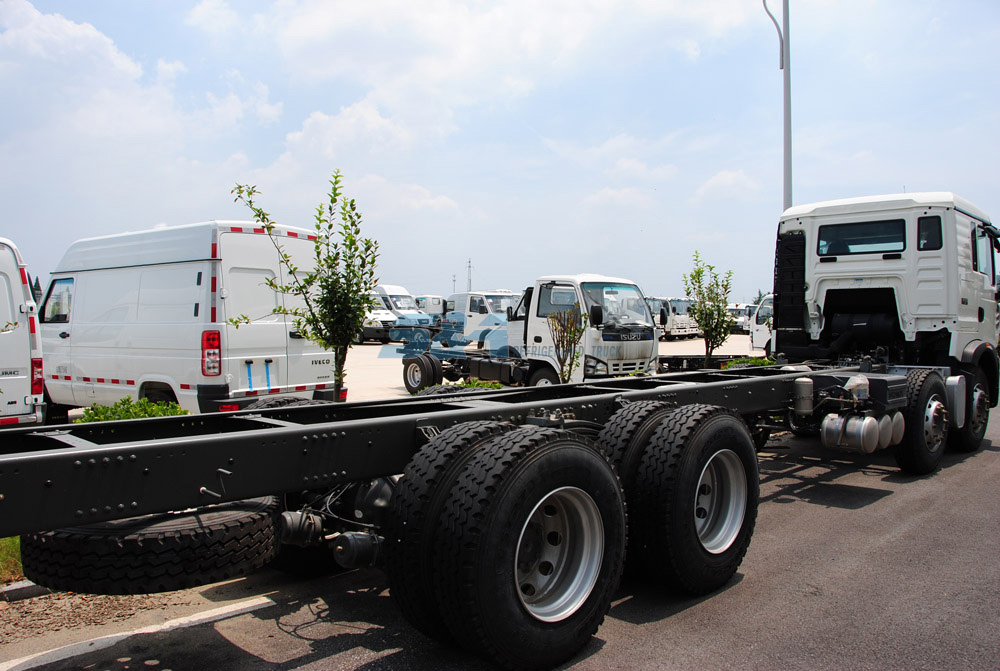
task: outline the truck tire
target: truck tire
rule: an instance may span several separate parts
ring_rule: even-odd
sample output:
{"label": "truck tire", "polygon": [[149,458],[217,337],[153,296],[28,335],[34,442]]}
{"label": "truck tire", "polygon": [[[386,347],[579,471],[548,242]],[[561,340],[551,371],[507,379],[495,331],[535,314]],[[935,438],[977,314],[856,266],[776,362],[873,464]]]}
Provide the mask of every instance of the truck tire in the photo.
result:
{"label": "truck tire", "polygon": [[543,366],[534,371],[529,378],[528,382],[528,386],[546,386],[559,384],[559,378],[555,371],[546,366]]}
{"label": "truck tire", "polygon": [[53,589],[96,594],[138,594],[160,592],[192,587],[243,575],[270,562],[275,556],[277,549],[275,529],[279,507],[276,497],[262,497],[178,512],[158,514],[21,536],[22,563],[26,577],[39,584]]}
{"label": "truck tire", "polygon": [[290,396],[275,396],[254,401],[240,410],[272,409],[282,407],[290,407],[306,405],[326,405],[331,402],[326,401]]}
{"label": "truck tire", "polygon": [[605,456],[591,442],[567,431],[537,427],[526,427],[495,438],[474,452],[452,489],[442,515],[433,585],[441,612],[456,642],[509,669],[543,669],[562,663],[585,645],[604,619],[620,579],[625,549],[626,521],[622,493],[615,472]]}
{"label": "truck tire", "polygon": [[414,358],[403,358],[403,379],[405,388],[409,393],[413,394],[428,386],[432,386],[432,375],[431,364],[426,358],[421,355]]}
{"label": "truck tire", "polygon": [[956,451],[966,453],[975,452],[980,447],[988,426],[991,398],[990,400],[989,386],[985,373],[977,367],[972,375],[967,375],[966,416],[966,421],[962,429],[951,429],[949,436],[949,447]]}
{"label": "truck tire", "polygon": [[443,368],[441,360],[432,354],[427,353],[421,356],[426,358],[430,366],[431,372],[431,385],[440,385],[443,380]]}
{"label": "truck tire", "polygon": [[912,369],[907,372],[907,403],[904,411],[905,429],[903,440],[893,448],[895,460],[902,471],[922,476],[938,469],[948,438],[948,428],[946,389],[943,381],[938,373],[925,369]]}
{"label": "truck tire", "polygon": [[597,440],[598,445],[607,456],[617,471],[627,496],[642,452],[662,418],[676,406],[660,401],[636,401],[621,408],[612,415],[599,434]]}
{"label": "truck tire", "polygon": [[468,388],[460,385],[448,384],[441,384],[429,387],[423,389],[415,395],[419,397],[447,395],[470,391],[472,391]]}
{"label": "truck tire", "polygon": [[641,547],[640,561],[646,577],[693,595],[702,595],[720,588],[732,578],[747,552],[755,525],[759,500],[757,457],[749,431],[741,418],[731,410],[716,406],[696,404],[676,409],[663,419],[650,441],[637,471],[635,485],[637,506],[631,508],[636,546]]}
{"label": "truck tire", "polygon": [[425,635],[440,641],[450,641],[450,632],[437,606],[431,584],[441,511],[453,485],[472,452],[496,436],[514,429],[514,425],[495,422],[478,421],[459,424],[448,428],[422,447],[407,465],[391,500],[391,512],[385,529],[386,545],[386,571],[389,581],[391,595],[408,621]]}

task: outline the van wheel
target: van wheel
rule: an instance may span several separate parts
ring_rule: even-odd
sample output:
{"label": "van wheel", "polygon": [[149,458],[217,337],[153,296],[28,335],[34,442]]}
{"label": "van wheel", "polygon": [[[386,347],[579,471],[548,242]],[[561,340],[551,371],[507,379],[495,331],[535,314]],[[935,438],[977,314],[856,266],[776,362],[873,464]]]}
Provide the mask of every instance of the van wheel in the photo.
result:
{"label": "van wheel", "polygon": [[168,389],[156,388],[155,388],[144,391],[143,397],[150,401],[152,403],[177,403],[176,398],[172,391]]}
{"label": "van wheel", "polygon": [[22,567],[27,578],[51,589],[98,594],[138,594],[168,591],[202,585],[243,575],[270,562],[277,551],[275,531],[279,506],[274,496],[207,506],[189,511],[157,514],[21,536]]}
{"label": "van wheel", "polygon": [[547,367],[542,367],[532,373],[528,381],[528,386],[547,386],[559,384],[559,379],[555,371]]}

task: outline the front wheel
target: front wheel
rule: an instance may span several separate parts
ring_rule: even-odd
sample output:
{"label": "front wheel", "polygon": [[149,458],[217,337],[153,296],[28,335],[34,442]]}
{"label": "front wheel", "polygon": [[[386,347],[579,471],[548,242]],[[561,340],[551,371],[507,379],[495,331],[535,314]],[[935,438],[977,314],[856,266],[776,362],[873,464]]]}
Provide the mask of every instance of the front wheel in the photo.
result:
{"label": "front wheel", "polygon": [[442,514],[442,531],[435,564],[435,589],[442,615],[456,640],[507,668],[526,669],[551,668],[575,654],[595,633],[608,610],[619,581],[624,558],[626,521],[621,489],[612,466],[593,444],[568,431],[526,427],[494,438],[475,453],[453,487]]}
{"label": "front wheel", "polygon": [[546,386],[559,384],[559,379],[555,371],[547,367],[542,367],[532,373],[528,381],[528,386]]}

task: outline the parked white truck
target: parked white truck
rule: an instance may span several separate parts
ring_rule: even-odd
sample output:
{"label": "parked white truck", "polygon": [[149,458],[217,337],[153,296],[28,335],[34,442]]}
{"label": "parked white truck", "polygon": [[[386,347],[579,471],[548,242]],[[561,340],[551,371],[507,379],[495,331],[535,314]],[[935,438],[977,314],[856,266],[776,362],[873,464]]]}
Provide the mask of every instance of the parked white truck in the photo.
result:
{"label": "parked white truck", "polygon": [[410,350],[404,361],[403,377],[406,388],[412,392],[441,383],[442,379],[456,380],[468,377],[514,385],[521,384],[532,386],[559,383],[559,367],[556,350],[546,317],[553,313],[577,310],[587,324],[578,348],[579,364],[574,371],[571,382],[639,373],[655,373],[659,364],[655,323],[639,287],[629,280],[590,274],[543,276],[525,290],[516,306],[508,311],[506,328],[491,331],[483,349],[473,351],[452,347],[437,347],[433,341],[428,350]]}
{"label": "parked white truck", "polygon": [[[939,462],[945,437],[959,450],[976,450],[985,432],[990,408],[996,406],[1000,363],[997,355],[998,319],[995,253],[1000,235],[986,213],[968,201],[950,192],[897,194],[823,202],[789,208],[780,219],[776,250],[772,350],[790,361],[861,359],[883,362],[908,375],[908,394],[917,398],[922,409],[907,428],[923,436],[923,449],[897,453],[897,461],[910,472],[930,472]],[[824,421],[819,430],[833,434],[845,426]]]}
{"label": "parked white truck", "polygon": [[687,298],[662,298],[652,297],[647,299],[651,311],[654,316],[658,315],[661,309],[665,310],[666,318],[662,325],[662,338],[666,340],[696,338],[700,335],[697,324],[688,312],[691,305],[691,300]]}
{"label": "parked white truck", "polygon": [[[289,318],[272,312],[280,303],[294,298],[276,293],[264,283],[268,278],[286,282],[277,250],[263,228],[248,222],[217,221],[82,239],[71,245],[54,271],[40,313],[40,327],[45,363],[45,390],[55,416],[64,416],[68,406],[109,405],[124,397],[176,402],[191,413],[237,409],[265,395],[284,394],[328,399],[333,391],[333,370],[330,354],[298,334]],[[303,229],[277,226],[275,232],[286,252],[305,270],[313,258],[313,234]],[[251,322],[237,327],[226,320],[246,315]]]}
{"label": "parked white truck", "polygon": [[32,295],[26,266],[15,244],[6,238],[0,238],[0,427],[42,423],[43,419],[43,360],[37,325],[36,305]]}

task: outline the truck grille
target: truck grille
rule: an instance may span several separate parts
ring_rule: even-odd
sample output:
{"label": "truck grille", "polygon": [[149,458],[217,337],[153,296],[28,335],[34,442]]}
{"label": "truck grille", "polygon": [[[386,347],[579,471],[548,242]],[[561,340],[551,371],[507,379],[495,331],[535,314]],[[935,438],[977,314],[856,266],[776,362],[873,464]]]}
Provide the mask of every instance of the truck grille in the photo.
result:
{"label": "truck grille", "polygon": [[610,373],[613,375],[625,375],[637,372],[642,372],[646,370],[646,361],[627,361],[625,362],[614,362],[610,364]]}

